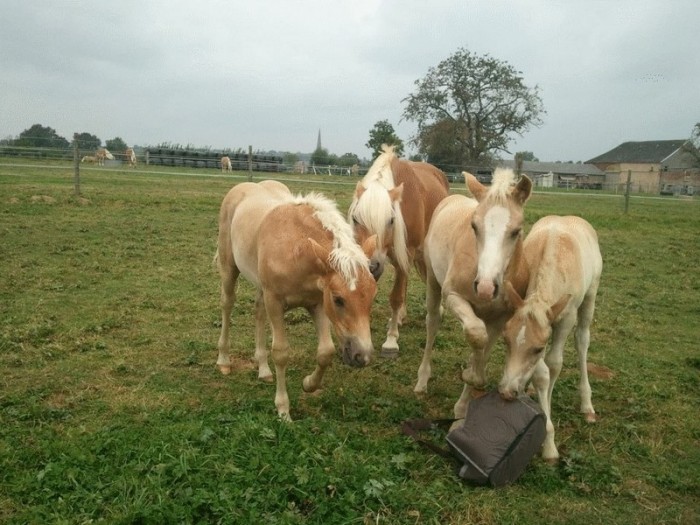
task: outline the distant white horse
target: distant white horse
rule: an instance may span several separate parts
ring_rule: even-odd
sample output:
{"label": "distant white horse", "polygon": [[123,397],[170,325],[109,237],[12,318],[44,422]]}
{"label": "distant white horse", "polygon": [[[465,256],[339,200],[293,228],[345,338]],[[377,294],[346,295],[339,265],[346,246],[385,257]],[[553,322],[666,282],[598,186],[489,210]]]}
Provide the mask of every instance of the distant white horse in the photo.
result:
{"label": "distant white horse", "polygon": [[113,154],[109,152],[106,148],[100,148],[95,152],[95,157],[97,164],[103,166],[105,162],[105,159],[114,160]]}
{"label": "distant white horse", "polygon": [[133,149],[134,148],[127,148],[124,155],[127,162],[130,167],[135,167],[137,163],[136,155]]}
{"label": "distant white horse", "polygon": [[230,158],[227,156],[223,156],[221,159],[221,171],[223,172],[228,171],[232,171],[232,164]]}
{"label": "distant white horse", "polygon": [[[587,355],[590,338],[590,329],[603,265],[596,232],[590,224],[580,217],[547,216],[535,223],[523,244],[523,250],[529,272],[529,282],[525,299],[507,281],[505,288],[510,301],[516,308],[514,315],[506,323],[504,332],[507,348],[507,357],[503,375],[498,389],[504,399],[513,399],[520,393],[531,378],[538,394],[538,399],[547,418],[547,433],[541,454],[545,460],[556,461],[559,456],[554,440],[554,429],[551,419],[551,401],[554,385],[561,371],[565,341],[575,325],[575,345],[579,358],[581,411],[589,423],[596,420],[591,398],[591,390],[587,373]],[[551,348],[545,356],[545,348],[551,335]]]}
{"label": "distant white horse", "polygon": [[81,162],[82,163],[86,162],[95,164],[94,163],[96,162],[96,157],[94,156],[89,156],[87,155],[82,157]]}

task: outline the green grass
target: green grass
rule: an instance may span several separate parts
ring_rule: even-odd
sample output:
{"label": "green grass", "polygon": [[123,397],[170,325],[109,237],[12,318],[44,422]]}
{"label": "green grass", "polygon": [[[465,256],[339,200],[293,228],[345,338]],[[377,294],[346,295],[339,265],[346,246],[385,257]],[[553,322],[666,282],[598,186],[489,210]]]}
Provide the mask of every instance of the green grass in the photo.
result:
{"label": "green grass", "polygon": [[[599,423],[587,425],[577,412],[577,373],[570,341],[565,368],[554,392],[553,413],[562,462],[553,468],[536,458],[516,485],[497,490],[466,485],[455,476],[452,465],[401,436],[398,425],[407,417],[448,417],[459,392],[465,345],[455,318],[447,316],[439,333],[429,394],[419,399],[412,392],[424,342],[423,286],[415,276],[410,285],[409,318],[401,333],[401,357],[391,361],[379,359],[360,371],[333,363],[320,394],[303,394],[300,380],[313,368],[315,341],[309,317],[300,311],[288,313],[292,356],[287,379],[294,424],[280,424],[275,415],[273,386],[258,382],[250,361],[253,345],[253,289],[242,281],[233,323],[233,350],[242,366],[225,378],[214,367],[219,329],[218,278],[213,266],[219,203],[230,186],[246,178],[223,177],[213,171],[179,169],[176,176],[154,171],[82,170],[82,197],[73,196],[72,167],[56,162],[53,169],[0,166],[0,523],[24,523],[440,523],[694,523],[700,522],[700,421],[699,291],[700,211],[697,201],[633,198],[626,216],[621,197],[536,193],[526,206],[528,224],[549,213],[583,215],[599,232],[605,265],[593,330],[589,360],[614,372],[612,379],[590,378]],[[347,209],[356,180],[342,177],[310,177],[289,184],[293,191],[321,190]],[[383,278],[373,316],[374,346],[382,345],[388,313],[388,279]],[[497,382],[504,355],[499,345],[488,370],[492,386]],[[445,432],[431,435],[440,444]]]}

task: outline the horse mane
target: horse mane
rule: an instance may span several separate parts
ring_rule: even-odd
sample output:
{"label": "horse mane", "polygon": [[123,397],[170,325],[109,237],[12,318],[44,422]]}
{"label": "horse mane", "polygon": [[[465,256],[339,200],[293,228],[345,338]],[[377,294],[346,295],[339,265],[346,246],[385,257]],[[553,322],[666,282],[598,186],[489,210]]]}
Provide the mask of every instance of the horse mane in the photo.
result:
{"label": "horse mane", "polygon": [[510,190],[515,181],[515,174],[513,170],[509,168],[496,168],[493,175],[492,182],[487,194],[487,199],[500,203],[505,203],[510,194]]}
{"label": "horse mane", "polygon": [[392,202],[389,196],[388,191],[396,187],[392,166],[394,162],[398,160],[394,152],[394,146],[382,145],[383,152],[377,157],[361,182],[364,190],[360,198],[355,196],[348,212],[349,221],[354,219],[363,225],[372,233],[377,235],[377,246],[384,246],[385,229],[393,217],[394,227],[393,249],[398,265],[406,272],[410,272],[410,266],[407,247],[407,233],[399,201]]}
{"label": "horse mane", "polygon": [[355,289],[359,271],[363,268],[368,268],[369,264],[368,258],[355,240],[352,228],[339,211],[335,202],[318,192],[312,192],[304,196],[298,195],[293,198],[293,203],[299,205],[306,204],[315,210],[313,214],[321,223],[322,227],[333,235],[333,248],[330,254],[329,263],[343,278],[351,290]]}

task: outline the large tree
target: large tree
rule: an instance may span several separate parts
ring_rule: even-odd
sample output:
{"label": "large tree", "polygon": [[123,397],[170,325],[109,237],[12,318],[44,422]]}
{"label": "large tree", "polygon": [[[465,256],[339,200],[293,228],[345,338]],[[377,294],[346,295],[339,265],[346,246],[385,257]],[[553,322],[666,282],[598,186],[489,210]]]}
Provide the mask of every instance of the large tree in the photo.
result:
{"label": "large tree", "polygon": [[382,151],[382,145],[385,144],[394,146],[395,153],[399,156],[403,155],[403,151],[404,145],[402,140],[397,136],[393,127],[386,119],[381,121],[378,121],[370,131],[370,137],[368,141],[365,145],[367,148],[371,149],[373,153],[373,157],[377,157]]}
{"label": "large tree", "polygon": [[78,141],[80,148],[84,150],[96,150],[101,146],[102,142],[96,135],[85,132],[76,134],[75,137]]}
{"label": "large tree", "polygon": [[120,153],[125,151],[128,147],[124,140],[119,137],[115,137],[114,139],[110,139],[105,141],[105,147],[111,152],[116,152]]}
{"label": "large tree", "polygon": [[532,88],[525,85],[521,73],[507,63],[486,55],[480,56],[465,49],[459,50],[430,70],[425,77],[414,82],[417,90],[402,100],[405,104],[403,118],[418,123],[417,133],[412,139],[422,154],[427,155],[429,161],[438,156],[458,167],[470,165],[488,163],[497,152],[508,152],[508,145],[514,134],[522,135],[533,126],[539,126],[542,122],[541,117],[545,112],[537,85]]}
{"label": "large tree", "polygon": [[53,128],[44,126],[36,124],[21,132],[18,138],[14,141],[13,145],[22,147],[43,148],[54,148],[67,149],[70,145],[68,141],[63,137],[59,136]]}

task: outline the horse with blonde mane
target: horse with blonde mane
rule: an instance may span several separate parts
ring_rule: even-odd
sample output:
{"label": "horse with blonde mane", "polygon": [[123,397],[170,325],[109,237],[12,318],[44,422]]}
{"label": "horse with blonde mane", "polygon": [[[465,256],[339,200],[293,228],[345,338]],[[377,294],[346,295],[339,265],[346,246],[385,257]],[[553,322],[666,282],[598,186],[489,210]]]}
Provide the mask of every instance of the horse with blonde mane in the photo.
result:
{"label": "horse with blonde mane", "polygon": [[461,374],[465,384],[461,395],[454,407],[455,418],[463,418],[472,389],[483,390],[486,385],[486,365],[491,350],[515,308],[507,300],[503,283],[508,280],[523,295],[528,285],[526,261],[522,252],[523,207],[530,195],[532,187],[531,180],[524,176],[516,183],[513,170],[496,170],[491,187],[484,186],[471,174],[464,172],[467,187],[476,199],[460,195],[452,195],[442,201],[436,209],[425,240],[426,288],[426,341],[423,358],[418,371],[418,380],[414,389],[417,394],[427,392],[427,384],[431,374],[432,351],[441,319],[441,306],[442,302],[459,319],[471,351],[469,366]]}
{"label": "horse with blonde mane", "polygon": [[265,181],[258,183],[245,182],[234,186],[225,197],[220,208],[218,245],[216,259],[221,279],[222,326],[218,346],[218,365],[223,374],[231,373],[229,330],[231,313],[236,297],[236,281],[241,274],[257,287],[255,342],[255,354],[259,379],[273,381],[266,347],[265,316],[272,327],[272,356],[276,372],[275,406],[281,419],[290,420],[286,376],[290,348],[285,331],[284,314],[286,310],[298,307],[308,310],[314,321],[318,340],[317,365],[313,373],[304,378],[302,386],[307,393],[318,389],[325,371],[335,356],[335,348],[331,334],[331,327],[338,338],[344,363],[354,367],[363,367],[369,363],[373,352],[370,327],[370,313],[377,286],[369,270],[369,255],[375,251],[376,237],[370,237],[361,246],[356,243],[351,228],[333,202],[317,193],[294,197],[285,185],[276,181]]}
{"label": "horse with blonde mane", "polygon": [[220,160],[221,168],[222,173],[226,171],[232,171],[232,164],[229,156],[222,156]]}
{"label": "horse with blonde mane", "polygon": [[95,158],[98,165],[103,166],[106,159],[110,160],[114,160],[114,155],[105,148],[99,148],[95,154]]}
{"label": "horse with blonde mane", "polygon": [[448,195],[449,185],[443,171],[427,163],[402,160],[395,156],[394,148],[385,145],[381,154],[377,157],[366,175],[357,185],[348,213],[348,221],[352,222],[356,238],[360,242],[372,235],[377,235],[377,248],[371,259],[371,271],[377,280],[382,275],[387,257],[395,270],[395,279],[390,296],[392,314],[389,322],[386,339],[382,346],[382,356],[393,357],[399,353],[399,327],[403,322],[406,315],[406,296],[408,276],[414,264],[421,278],[425,282],[425,266],[423,260],[423,244],[435,207]]}
{"label": "horse with blonde mane", "polygon": [[[515,399],[523,390],[530,378],[537,391],[538,398],[547,419],[547,432],[541,456],[552,463],[560,456],[554,440],[554,428],[551,418],[551,400],[554,386],[562,368],[565,341],[575,325],[575,346],[578,353],[580,408],[588,422],[596,421],[587,370],[587,356],[590,339],[590,331],[603,264],[596,232],[588,222],[579,217],[546,216],[535,223],[524,242],[523,250],[529,269],[529,282],[525,298],[507,282],[506,288],[510,301],[516,308],[514,315],[506,323],[504,333],[507,349],[507,358],[499,388],[502,397],[509,400]],[[551,349],[545,353],[546,344],[551,338]]]}

